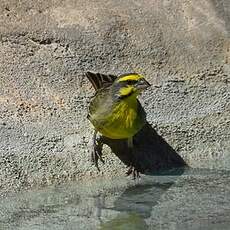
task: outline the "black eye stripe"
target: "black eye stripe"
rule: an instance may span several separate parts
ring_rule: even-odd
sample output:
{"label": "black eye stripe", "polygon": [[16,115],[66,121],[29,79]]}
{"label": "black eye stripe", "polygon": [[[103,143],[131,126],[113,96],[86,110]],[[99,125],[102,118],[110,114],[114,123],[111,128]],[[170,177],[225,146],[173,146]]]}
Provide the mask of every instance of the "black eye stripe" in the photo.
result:
{"label": "black eye stripe", "polygon": [[138,81],[136,80],[127,80],[126,83],[129,84],[134,84]]}

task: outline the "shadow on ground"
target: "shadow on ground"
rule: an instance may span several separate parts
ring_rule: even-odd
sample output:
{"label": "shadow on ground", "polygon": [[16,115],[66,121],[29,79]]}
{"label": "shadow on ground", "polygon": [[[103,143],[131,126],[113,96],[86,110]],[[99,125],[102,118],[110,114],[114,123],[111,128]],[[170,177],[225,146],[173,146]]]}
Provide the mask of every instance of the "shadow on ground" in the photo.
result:
{"label": "shadow on ground", "polygon": [[150,218],[153,207],[159,202],[160,198],[174,183],[174,181],[163,183],[155,182],[154,184],[153,181],[151,183],[143,184],[139,184],[135,186],[130,187],[123,192],[120,197],[118,197],[114,204],[112,208],[103,208],[106,209],[110,209],[119,213],[116,217],[110,220],[105,222],[101,221],[100,229],[129,229],[136,230],[134,229],[143,230],[147,230],[148,226],[146,223],[145,219]]}
{"label": "shadow on ground", "polygon": [[[130,186],[114,201],[113,207],[109,208],[101,206],[100,205],[106,202],[100,202],[106,198],[100,197],[101,201],[97,203],[100,204],[97,206],[99,210],[104,209],[111,210],[115,211],[119,213],[116,217],[108,221],[103,222],[99,215],[100,224],[101,224],[99,229],[103,230],[106,229],[110,229],[114,230],[119,229],[145,230],[149,229],[147,224],[145,220],[151,217],[154,206],[158,205],[161,198],[165,192],[167,192],[170,187],[174,185],[177,179],[185,172],[189,170],[188,166],[176,169],[168,170],[164,170],[158,173],[159,177],[155,177],[149,176],[145,177],[144,182],[139,183],[134,186]],[[98,213],[102,213],[100,210]]]}
{"label": "shadow on ground", "polygon": [[[110,230],[125,229],[139,230],[156,229],[208,229],[229,229],[229,213],[227,213],[225,208],[229,206],[229,200],[226,192],[228,187],[222,187],[229,179],[229,171],[222,170],[196,169],[186,167],[163,171],[157,176],[145,176],[140,183],[129,187],[115,200],[112,207],[108,207],[104,206],[103,209],[109,209],[116,213],[115,217],[107,220],[102,218],[99,230],[112,229]],[[203,209],[201,216],[202,218],[197,218],[197,209]],[[207,220],[210,213],[214,220],[211,222]],[[203,207],[207,205],[209,208]],[[211,180],[213,183],[209,184]]]}
{"label": "shadow on ground", "polygon": [[[154,130],[148,122],[143,128],[134,138],[134,150],[132,155],[128,149],[127,141],[121,140],[112,140],[106,137],[102,137],[102,142],[110,147],[113,152],[124,164],[128,166],[133,165],[136,169],[142,173],[146,174],[150,174],[158,172],[160,170],[165,170],[173,168],[186,166],[185,162],[175,150]],[[133,155],[135,156],[135,160],[133,160]]]}

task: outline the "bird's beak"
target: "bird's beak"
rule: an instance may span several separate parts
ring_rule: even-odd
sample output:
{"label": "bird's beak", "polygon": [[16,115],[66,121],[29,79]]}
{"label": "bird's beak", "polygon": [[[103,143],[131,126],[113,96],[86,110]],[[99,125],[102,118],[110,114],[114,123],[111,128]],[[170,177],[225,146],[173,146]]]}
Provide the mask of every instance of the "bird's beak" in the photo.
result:
{"label": "bird's beak", "polygon": [[140,79],[138,82],[137,86],[135,87],[139,90],[143,90],[146,89],[151,86],[150,83],[143,78],[144,79]]}

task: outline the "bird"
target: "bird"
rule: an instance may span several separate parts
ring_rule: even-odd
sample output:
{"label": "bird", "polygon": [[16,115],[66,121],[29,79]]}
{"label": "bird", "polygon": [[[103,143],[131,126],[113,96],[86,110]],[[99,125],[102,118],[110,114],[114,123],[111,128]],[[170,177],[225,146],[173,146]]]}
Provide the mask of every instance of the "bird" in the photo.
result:
{"label": "bird", "polygon": [[[94,127],[93,142],[93,146],[91,154],[91,159],[99,171],[98,160],[99,159],[104,163],[101,153],[103,144],[97,136],[98,135],[106,137],[110,139],[122,139],[127,140],[127,144],[132,156],[133,148],[133,137],[143,128],[146,123],[146,113],[137,98],[142,91],[150,87],[150,83],[145,79],[143,75],[135,73],[129,73],[116,76],[116,75],[86,72],[86,76],[91,83],[96,92],[89,104],[88,113],[87,117]],[[134,179],[139,176],[139,171],[131,164],[126,174],[128,175],[133,174]]]}

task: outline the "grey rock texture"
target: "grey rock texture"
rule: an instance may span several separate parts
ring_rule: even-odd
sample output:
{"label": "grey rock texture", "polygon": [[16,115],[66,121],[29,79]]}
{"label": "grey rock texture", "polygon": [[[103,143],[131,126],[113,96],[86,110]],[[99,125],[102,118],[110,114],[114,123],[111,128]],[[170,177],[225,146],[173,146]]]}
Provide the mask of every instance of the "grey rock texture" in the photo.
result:
{"label": "grey rock texture", "polygon": [[230,132],[229,107],[230,91],[230,42],[229,38],[230,28],[230,0],[172,1],[161,0],[95,1],[82,0],[31,1],[2,0],[0,4],[0,135],[0,188],[2,192],[17,191],[23,188],[36,187],[64,182],[71,180],[88,180],[99,176],[112,177],[125,174],[125,166],[107,147],[104,149],[106,164],[101,167],[102,171],[98,173],[91,165],[89,158],[90,153],[92,129],[86,118],[87,108],[93,89],[83,74],[88,71],[116,74],[133,71],[142,73],[155,87],[144,93],[140,99],[148,115],[148,122],[175,152],[181,156],[188,165],[195,167],[230,169]]}

